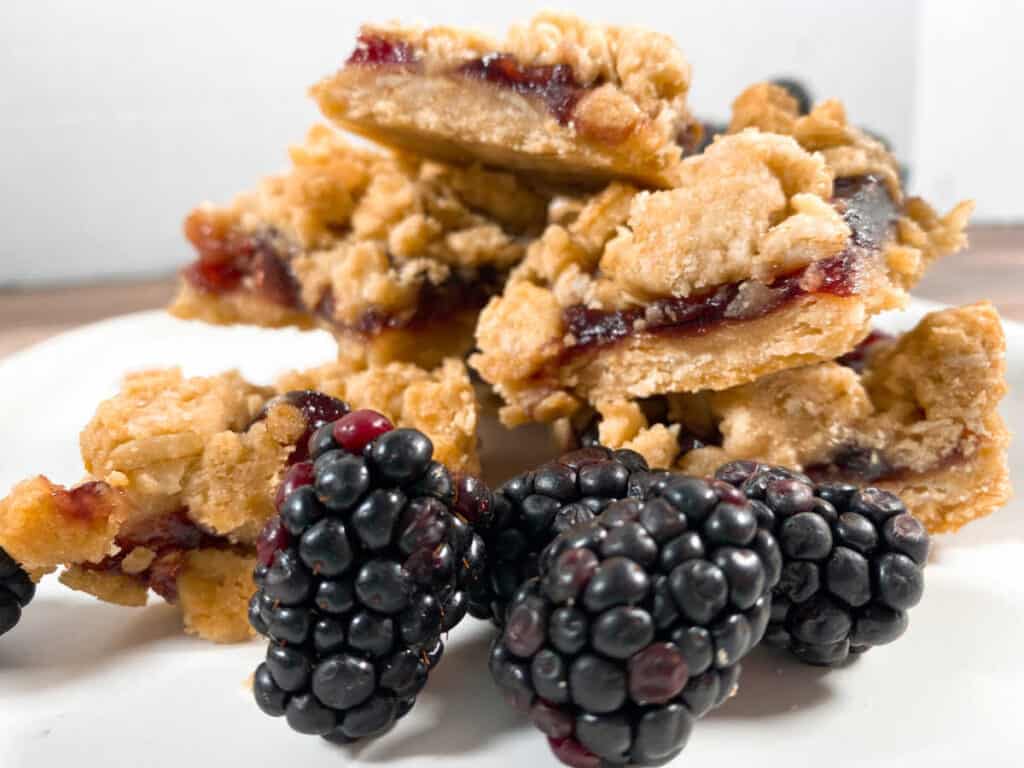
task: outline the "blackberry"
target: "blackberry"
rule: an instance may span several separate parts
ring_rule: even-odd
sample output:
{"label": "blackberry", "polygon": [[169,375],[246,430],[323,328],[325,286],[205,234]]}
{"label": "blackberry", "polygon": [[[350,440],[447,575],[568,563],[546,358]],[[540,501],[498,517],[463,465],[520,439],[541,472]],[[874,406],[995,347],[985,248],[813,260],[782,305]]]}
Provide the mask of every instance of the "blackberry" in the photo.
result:
{"label": "blackberry", "polygon": [[473,616],[502,624],[507,606],[521,585],[537,573],[537,556],[558,534],[575,524],[593,520],[612,501],[628,497],[643,497],[664,473],[651,473],[641,455],[629,450],[615,451],[596,444],[569,453],[532,471],[513,477],[491,495],[460,487],[458,497],[466,508],[463,512],[483,538],[487,554],[486,576],[470,594],[469,611]]}
{"label": "blackberry", "polygon": [[749,462],[733,462],[720,468],[715,476],[741,490],[756,508],[760,519],[772,528],[782,551],[784,564],[781,578],[773,593],[772,615],[766,641],[788,648],[797,658],[809,664],[829,666],[844,662],[852,654],[894,641],[905,632],[908,621],[907,611],[920,601],[924,587],[923,572],[929,549],[929,537],[924,526],[896,496],[880,489],[839,483],[814,484],[807,476],[783,468]]}
{"label": "blackberry", "polygon": [[342,744],[381,733],[409,711],[444,649],[441,637],[467,614],[467,592],[483,574],[483,544],[466,522],[452,513],[453,480],[444,467],[432,460],[433,446],[425,434],[413,429],[395,429],[382,415],[358,410],[316,430],[309,441],[312,472],[288,475],[291,487],[260,537],[255,579],[258,589],[250,604],[250,623],[269,640],[267,655],[254,676],[254,694],[259,707],[270,716],[284,716],[294,730]]}
{"label": "blackberry", "polygon": [[15,627],[20,620],[22,611],[31,601],[35,594],[35,585],[28,575],[21,567],[4,549],[0,546],[0,637]]}
{"label": "blackberry", "polygon": [[634,764],[661,765],[684,749],[694,721],[725,701],[735,690],[742,658],[760,641],[770,618],[770,591],[780,577],[781,557],[773,537],[761,526],[754,505],[727,484],[679,475],[659,483],[646,501],[631,497],[608,503],[598,517],[565,529],[538,557],[538,574],[520,587],[508,610],[506,624],[491,649],[490,667],[493,678],[511,704],[528,713],[559,759],[572,766]]}

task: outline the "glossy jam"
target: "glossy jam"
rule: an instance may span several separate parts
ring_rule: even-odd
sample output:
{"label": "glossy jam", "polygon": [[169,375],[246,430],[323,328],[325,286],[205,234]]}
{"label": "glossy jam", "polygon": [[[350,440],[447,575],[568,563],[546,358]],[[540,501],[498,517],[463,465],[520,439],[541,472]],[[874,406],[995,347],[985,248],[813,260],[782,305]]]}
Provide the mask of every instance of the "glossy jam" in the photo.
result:
{"label": "glossy jam", "polygon": [[185,234],[199,254],[199,259],[184,270],[183,277],[198,290],[216,294],[224,294],[243,288],[247,291],[275,304],[291,308],[299,308],[299,287],[288,265],[288,257],[281,254],[275,243],[278,239],[273,231],[256,234],[241,232],[202,211],[196,211],[185,221]]}
{"label": "glossy jam", "polygon": [[585,90],[576,80],[571,67],[564,64],[549,66],[524,66],[512,55],[504,53],[494,53],[469,62],[459,68],[458,73],[468,78],[484,81],[513,91],[521,95],[539,98],[563,126],[572,120],[575,107]]}
{"label": "glossy jam", "polygon": [[698,296],[660,299],[642,307],[612,311],[591,309],[580,305],[567,308],[563,313],[563,323],[575,342],[564,349],[563,355],[569,357],[622,340],[637,332],[691,336],[700,336],[724,324],[748,321],[763,317],[802,296],[816,294],[849,296],[857,294],[865,260],[876,253],[891,230],[896,213],[895,206],[883,183],[874,176],[837,179],[833,201],[853,232],[850,246],[839,254],[778,278],[768,286],[754,286],[744,294],[739,283],[724,285]]}
{"label": "glossy jam", "polygon": [[177,579],[184,565],[186,552],[200,549],[222,549],[230,546],[225,538],[211,535],[202,530],[189,518],[184,508],[170,514],[152,517],[126,525],[114,541],[121,551],[98,563],[82,565],[84,569],[100,571],[120,571],[125,558],[136,548],[143,547],[154,553],[155,557],[149,567],[140,573],[132,575],[169,602],[176,602],[178,596]]}

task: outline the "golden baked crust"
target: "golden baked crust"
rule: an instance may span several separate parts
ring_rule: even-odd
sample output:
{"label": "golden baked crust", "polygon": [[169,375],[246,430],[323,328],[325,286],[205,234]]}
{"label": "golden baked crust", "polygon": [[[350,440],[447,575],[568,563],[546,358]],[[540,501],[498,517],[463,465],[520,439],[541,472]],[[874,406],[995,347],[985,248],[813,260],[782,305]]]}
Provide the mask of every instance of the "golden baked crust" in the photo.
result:
{"label": "golden baked crust", "polygon": [[40,476],[19,484],[0,503],[0,545],[37,579],[63,565],[62,584],[120,605],[145,605],[150,589],[181,606],[187,631],[217,642],[234,642],[251,636],[246,616],[257,535],[274,511],[273,495],[298,439],[308,430],[299,408],[277,394],[300,389],[316,389],[345,400],[354,408],[378,409],[398,425],[420,428],[434,441],[436,458],[458,471],[479,469],[476,440],[478,405],[464,363],[450,359],[432,373],[404,363],[360,370],[339,361],[311,371],[287,374],[275,388],[253,386],[233,371],[212,377],[185,378],[177,368],[126,375],[120,394],[102,403],[79,439],[87,480],[67,489]]}
{"label": "golden baked crust", "polygon": [[[363,26],[357,51],[345,66],[313,87],[313,94],[325,115],[346,128],[387,145],[450,162],[464,163],[467,159],[540,175],[550,180],[598,182],[620,177],[659,187],[672,186],[685,143],[699,140],[699,128],[686,109],[691,70],[670,37],[650,30],[592,24],[572,15],[544,12],[525,25],[512,27],[503,42],[471,31],[444,27],[420,28],[396,24]],[[534,86],[518,89],[502,86],[480,74],[481,63],[497,58],[520,71],[516,77],[540,77]],[[399,62],[373,62],[370,50],[382,43],[400,51]],[[560,77],[554,110],[542,93],[550,76]]]}
{"label": "golden baked crust", "polygon": [[[824,475],[861,480],[897,492],[932,531],[951,531],[1004,505],[1010,494],[1007,460],[1008,432],[997,407],[1005,392],[1005,340],[996,310],[988,302],[930,313],[911,331],[891,341],[879,341],[868,347],[862,373],[835,361],[784,371],[732,389],[667,397],[661,423],[652,423],[639,401],[599,402],[599,438],[605,445],[635,449],[657,467],[675,466],[692,473],[708,474],[727,460],[748,459],[789,466]],[[697,436],[712,444],[685,452],[680,449],[680,436]],[[851,461],[868,473],[861,479],[849,474]]]}
{"label": "golden baked crust", "polygon": [[[964,228],[973,205],[963,202],[942,218],[918,198],[903,199],[892,158],[881,146],[847,124],[839,104],[828,101],[805,118],[795,119],[794,136],[748,128],[718,138],[703,154],[685,159],[678,172],[686,187],[647,193],[617,182],[589,199],[552,203],[552,221],[511,276],[503,294],[489,302],[476,327],[479,351],[470,362],[506,401],[501,417],[508,425],[562,418],[591,401],[733,387],[772,372],[841,356],[867,335],[871,315],[905,304],[908,290],[935,259],[965,246]],[[718,301],[728,302],[713,326],[693,332],[653,332],[689,310],[686,301]],[[612,341],[592,343],[572,331],[571,315],[619,313]],[[849,263],[856,258],[853,288],[823,289],[831,270]],[[873,225],[851,208],[856,203],[878,219]],[[748,120],[758,113],[748,107]]]}
{"label": "golden baked crust", "polygon": [[[304,144],[291,149],[292,171],[270,178],[225,206],[202,205],[186,221],[186,232],[199,253],[199,261],[185,270],[179,294],[170,309],[175,316],[220,324],[249,323],[267,326],[326,327],[352,347],[364,347],[367,361],[376,365],[400,359],[435,366],[445,356],[463,354],[472,343],[471,328],[480,307],[500,285],[507,270],[524,255],[524,237],[539,230],[544,221],[546,198],[509,174],[472,167],[455,167],[355,147],[326,126],[314,126]],[[431,345],[416,341],[431,334]]]}

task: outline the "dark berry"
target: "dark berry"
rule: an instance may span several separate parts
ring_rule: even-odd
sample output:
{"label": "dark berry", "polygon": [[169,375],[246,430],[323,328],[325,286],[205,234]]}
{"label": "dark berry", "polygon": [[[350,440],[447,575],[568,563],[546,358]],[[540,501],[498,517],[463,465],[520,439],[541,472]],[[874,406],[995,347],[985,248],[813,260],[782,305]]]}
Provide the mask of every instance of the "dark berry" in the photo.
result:
{"label": "dark berry", "polygon": [[351,526],[364,546],[371,550],[382,549],[391,544],[394,527],[406,504],[406,498],[400,491],[392,489],[378,489],[369,494],[365,499],[353,512],[351,518]]}
{"label": "dark berry", "polygon": [[923,593],[923,573],[916,563],[905,555],[897,553],[887,553],[874,562],[874,574],[879,598],[882,603],[895,610],[906,610],[915,606],[920,600]]}
{"label": "dark berry", "polygon": [[343,614],[349,611],[355,604],[354,588],[351,579],[341,579],[337,580],[323,580],[318,586],[315,599],[316,607],[325,614]]}
{"label": "dark berry", "polygon": [[607,713],[615,711],[627,700],[627,677],[626,672],[621,665],[593,654],[583,654],[573,661],[569,669],[569,682],[573,700],[586,711],[597,713]]}
{"label": "dark berry", "polygon": [[415,429],[401,428],[387,432],[376,439],[367,449],[368,458],[375,470],[388,482],[400,484],[411,483],[420,477],[427,469],[432,459],[433,445],[427,436]]}
{"label": "dark berry", "polygon": [[353,648],[375,657],[385,656],[390,653],[393,647],[395,638],[395,628],[393,618],[381,616],[370,611],[362,611],[353,616],[348,626],[347,636],[349,645]]}
{"label": "dark berry", "polygon": [[312,670],[308,657],[300,651],[286,646],[280,646],[271,644],[268,648],[266,659],[266,667],[270,672],[275,683],[282,691],[293,692],[299,691],[307,686]]}
{"label": "dark berry", "polygon": [[389,614],[397,613],[407,607],[411,590],[409,581],[401,565],[391,560],[371,560],[359,569],[355,582],[356,596],[362,604],[379,612]]}
{"label": "dark berry", "polygon": [[[472,524],[484,539],[488,556],[483,577],[478,588],[470,590],[470,613],[503,624],[508,605],[520,585],[537,574],[541,555],[555,559],[560,552],[544,550],[560,533],[593,521],[597,514],[619,515],[622,523],[635,518],[637,507],[617,507],[614,503],[629,496],[643,497],[654,483],[646,478],[650,473],[642,457],[631,451],[611,451],[603,446],[595,445],[566,454],[534,470],[510,479],[493,495],[484,495],[482,505],[477,500],[479,495],[464,487],[465,481],[461,479],[456,508],[461,516]],[[680,526],[662,513],[662,526],[648,530],[638,527],[616,533],[609,543],[609,550],[638,557],[645,562],[651,556],[653,539],[669,534]],[[579,590],[587,577],[576,575],[560,588],[550,584],[552,589]],[[598,526],[599,535],[605,536],[605,529]]]}
{"label": "dark berry", "polygon": [[264,663],[258,667],[254,676],[253,687],[254,696],[258,705],[262,711],[273,717],[280,717],[285,715],[289,695],[276,684],[268,666]]}
{"label": "dark berry", "polygon": [[312,735],[321,735],[330,732],[336,725],[336,712],[320,702],[316,696],[308,693],[302,693],[291,697],[287,705],[285,715],[289,726],[294,730],[300,733]]}
{"label": "dark berry", "polygon": [[807,477],[781,468],[758,465],[739,472],[724,467],[717,475],[767,507],[758,518],[771,523],[782,553],[782,566],[770,609],[749,612],[752,639],[763,633],[770,642],[787,646],[796,657],[806,663],[831,666],[843,662],[853,653],[896,640],[907,628],[907,610],[918,603],[923,593],[923,567],[927,559],[929,541],[927,531],[896,496],[880,489],[840,483],[813,484]]}
{"label": "dark berry", "polygon": [[314,461],[322,455],[330,451],[338,450],[339,446],[334,439],[332,422],[318,428],[312,435],[309,440],[308,447],[309,458]]}
{"label": "dark berry", "polygon": [[922,523],[915,517],[907,512],[888,518],[882,528],[882,537],[887,547],[892,551],[906,555],[919,565],[924,565],[927,560],[930,542],[927,531]]}
{"label": "dark berry", "polygon": [[340,655],[326,658],[317,665],[312,681],[312,691],[320,702],[335,709],[349,709],[360,704],[370,698],[376,688],[376,674],[373,664],[366,660],[352,655]]}
{"label": "dark berry", "polygon": [[299,543],[299,553],[303,563],[316,575],[331,578],[337,577],[346,571],[352,562],[353,555],[344,524],[339,520],[331,518],[322,520],[307,530],[302,536]]}
{"label": "dark berry", "polygon": [[650,645],[630,658],[628,668],[630,698],[639,704],[665,704],[679,695],[685,686],[690,675],[690,671],[682,651],[673,643],[657,643]]}
{"label": "dark berry", "polygon": [[585,613],[573,607],[564,607],[555,610],[551,617],[548,631],[553,645],[564,654],[573,655],[583,648],[587,641],[589,630],[589,623]]}
{"label": "dark berry", "polygon": [[[249,605],[250,625],[270,639],[266,660],[256,672],[254,691],[258,705],[268,714],[285,717],[294,730],[341,744],[380,734],[408,712],[443,653],[442,633],[454,629],[469,608],[468,588],[478,588],[485,562],[484,542],[467,523],[453,515],[454,487],[449,471],[433,460],[431,441],[415,430],[383,430],[385,424],[376,417],[357,412],[344,425],[328,424],[310,438],[312,478],[306,478],[282,500],[279,514],[260,535],[254,579],[257,591]],[[489,491],[480,483],[480,496]]]}
{"label": "dark berry", "polygon": [[[654,497],[612,500],[598,518],[560,532],[537,559],[537,574],[515,588],[501,635],[492,647],[489,670],[507,701],[528,714],[560,759],[572,765],[599,766],[637,762],[655,765],[671,759],[685,747],[694,720],[720,704],[735,691],[740,660],[762,639],[771,617],[769,568],[781,570],[780,556],[769,531],[760,528],[753,506],[733,489],[724,493],[705,480],[678,477],[651,491]],[[578,475],[603,461],[597,446],[573,455]],[[523,502],[537,495],[525,480],[517,492]],[[765,563],[758,551],[769,551],[775,562]],[[523,551],[519,541],[510,550]]]}
{"label": "dark berry", "polygon": [[321,503],[333,511],[344,511],[353,507],[370,488],[371,479],[369,470],[361,457],[350,455],[339,450],[324,454],[315,461],[316,478],[314,487]]}
{"label": "dark berry", "polygon": [[273,564],[269,569],[263,581],[263,591],[276,601],[286,605],[296,605],[306,601],[313,586],[313,576],[292,550],[281,550],[275,556]]}
{"label": "dark berry", "polygon": [[275,507],[279,510],[287,497],[298,488],[312,485],[314,478],[313,463],[306,461],[291,465],[287,470],[276,493],[275,500]]}
{"label": "dark berry", "polygon": [[783,520],[778,535],[780,546],[785,557],[796,560],[820,560],[826,557],[832,549],[833,540],[829,524],[821,516],[808,512],[803,512]]}
{"label": "dark berry", "polygon": [[309,611],[305,608],[280,605],[271,609],[264,618],[269,636],[277,641],[299,645],[305,642],[309,635],[311,626],[311,616]]}
{"label": "dark berry", "polygon": [[351,739],[359,739],[378,735],[388,730],[394,724],[397,714],[397,701],[393,695],[379,694],[362,704],[350,710],[346,714],[342,724],[342,732]]}
{"label": "dark berry", "polygon": [[[556,704],[569,702],[568,673],[567,665],[564,657],[552,649],[545,649],[536,653],[532,660],[530,670],[530,679],[537,694],[545,701]],[[550,733],[546,735],[556,735]]]}
{"label": "dark berry", "polygon": [[367,445],[381,435],[394,429],[394,425],[384,416],[376,411],[368,410],[356,410],[344,416],[334,423],[332,429],[332,435],[338,446],[352,454],[361,454]]}
{"label": "dark berry", "polygon": [[[300,487],[286,497],[280,509],[280,522],[288,532],[296,536],[301,536],[303,532],[322,518],[327,513],[320,502],[315,491],[312,487]],[[286,541],[283,546],[288,546]]]}
{"label": "dark berry", "polygon": [[701,479],[689,477],[678,477],[670,480],[660,495],[664,499],[685,515],[687,520],[696,523],[702,522],[718,502],[718,496],[710,484]]}
{"label": "dark berry", "polygon": [[826,586],[831,593],[852,607],[861,607],[871,600],[871,590],[870,569],[868,561],[864,556],[847,547],[836,547],[829,556],[825,566]]}
{"label": "dark berry", "polygon": [[646,598],[650,585],[650,580],[646,571],[637,563],[624,557],[616,556],[602,562],[590,579],[584,591],[582,601],[587,610],[595,613],[620,604],[630,605],[638,603]]}
{"label": "dark berry", "polygon": [[[422,476],[409,487],[410,492],[415,496],[431,496],[452,507],[452,511],[456,514],[462,515],[462,510],[456,503],[455,495],[456,491],[456,484],[451,474],[444,465],[436,461],[432,461]],[[477,483],[482,485],[482,481],[474,477]]]}
{"label": "dark berry", "polygon": [[632,761],[638,764],[661,764],[670,760],[685,748],[692,730],[694,717],[685,705],[677,702],[645,711],[639,722],[631,755]]}
{"label": "dark berry", "polygon": [[649,613],[641,608],[622,606],[607,610],[601,614],[593,624],[591,641],[594,648],[604,655],[614,659],[626,659],[647,647],[653,640],[655,632],[654,622]]}
{"label": "dark berry", "polygon": [[879,541],[878,533],[873,523],[865,517],[856,513],[846,512],[839,516],[838,520],[833,527],[836,544],[850,548],[865,555],[871,554],[877,546]]}

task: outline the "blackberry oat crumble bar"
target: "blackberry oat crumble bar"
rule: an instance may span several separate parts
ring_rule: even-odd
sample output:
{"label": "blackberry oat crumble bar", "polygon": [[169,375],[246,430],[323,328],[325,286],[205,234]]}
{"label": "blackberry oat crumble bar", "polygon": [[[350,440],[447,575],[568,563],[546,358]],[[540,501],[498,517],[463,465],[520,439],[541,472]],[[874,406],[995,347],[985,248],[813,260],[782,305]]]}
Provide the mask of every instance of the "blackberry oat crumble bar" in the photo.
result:
{"label": "blackberry oat crumble bar", "polygon": [[325,115],[345,128],[379,142],[450,162],[470,159],[563,182],[599,182],[619,178],[657,187],[674,185],[680,158],[700,142],[701,126],[689,116],[686,101],[691,75],[685,58],[668,36],[647,30],[596,25],[566,14],[542,13],[523,26],[513,26],[503,42],[478,33],[446,27],[421,28],[396,25],[364,25],[355,49],[343,67],[314,87],[313,93]]}
{"label": "blackberry oat crumble bar", "polygon": [[0,546],[36,579],[62,566],[61,581],[68,587],[90,593],[104,601],[131,606],[145,605],[150,591],[181,607],[186,631],[217,642],[236,642],[253,636],[246,615],[260,533],[266,521],[275,513],[275,491],[288,488],[290,478],[309,471],[307,444],[315,429],[344,415],[351,408],[375,408],[400,425],[417,427],[429,436],[435,447],[435,458],[454,471],[478,471],[476,440],[478,406],[463,363],[450,359],[432,373],[400,363],[357,372],[340,363],[285,375],[277,387],[255,387],[233,372],[205,378],[184,378],[179,369],[157,370],[127,376],[119,395],[101,404],[79,439],[87,479],[68,489],[38,475],[19,484],[0,503]]}
{"label": "blackberry oat crumble bar", "polygon": [[899,495],[932,532],[952,531],[1003,506],[1009,498],[1008,431],[997,409],[1006,391],[1005,339],[997,313],[989,303],[929,313],[914,329],[895,338],[873,333],[857,350],[839,360],[783,371],[728,390],[661,396],[644,400],[611,400],[599,402],[591,413],[577,415],[574,429],[562,422],[557,430],[588,446],[597,441],[611,448],[629,448],[642,454],[652,466],[677,468],[691,474],[709,474],[725,462],[739,459],[779,464],[805,471],[811,478],[881,487]]}
{"label": "blackberry oat crumble bar", "polygon": [[798,116],[796,100],[777,85],[758,85],[736,99],[731,134],[718,137],[703,153],[683,160],[676,189],[650,192],[617,182],[590,198],[552,202],[552,221],[511,276],[504,291],[482,313],[477,331],[479,351],[470,362],[505,400],[502,419],[508,425],[567,417],[590,402],[733,387],[781,370],[839,357],[868,335],[872,315],[905,304],[908,290],[935,259],[962,248],[971,203],[962,203],[942,218],[920,199],[904,197],[894,160],[882,145],[848,123],[842,105],[826,100],[805,116]]}
{"label": "blackberry oat crumble bar", "polygon": [[186,219],[185,230],[199,257],[183,271],[180,291],[170,310],[175,316],[212,322],[326,328],[338,337],[347,356],[378,364],[404,360],[432,368],[448,355],[462,355],[471,348],[476,317],[487,300],[501,289],[509,268],[523,257],[526,241],[543,227],[547,199],[509,174],[476,167],[457,168],[354,146],[324,125],[312,128],[304,144],[291,149],[292,171],[265,179],[256,190],[240,195],[228,206],[201,205]]}

